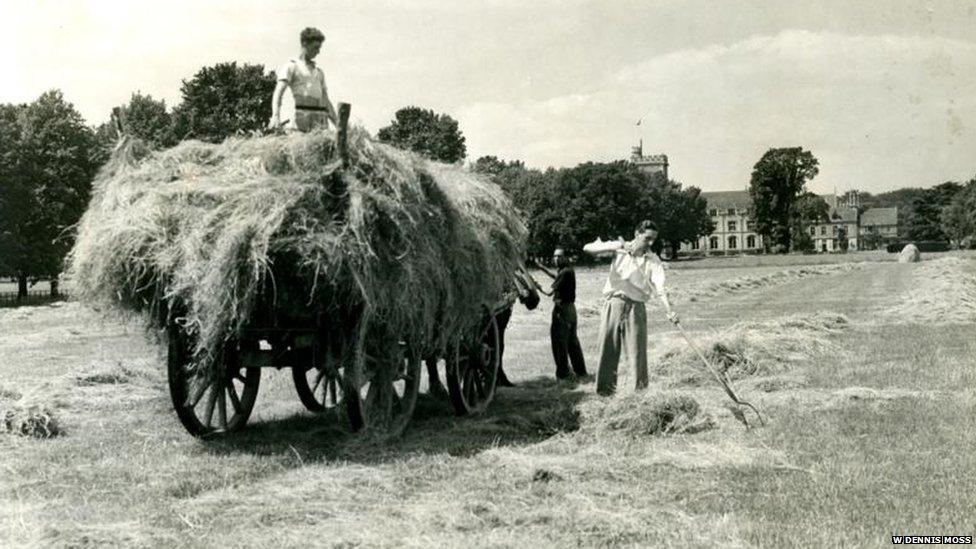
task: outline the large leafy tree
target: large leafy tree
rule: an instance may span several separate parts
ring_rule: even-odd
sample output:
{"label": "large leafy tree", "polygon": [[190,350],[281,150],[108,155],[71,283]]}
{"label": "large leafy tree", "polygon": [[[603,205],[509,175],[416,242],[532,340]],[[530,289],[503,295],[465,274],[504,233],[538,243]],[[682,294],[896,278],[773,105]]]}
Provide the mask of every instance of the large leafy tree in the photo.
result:
{"label": "large leafy tree", "polygon": [[755,209],[756,232],[765,237],[765,242],[770,243],[785,252],[790,249],[791,237],[791,217],[794,203],[804,190],[805,184],[819,173],[818,162],[812,153],[799,147],[769,149],[756,164],[752,173],[749,190]]}
{"label": "large leafy tree", "polygon": [[397,110],[393,121],[387,126],[379,130],[378,137],[380,141],[392,144],[397,147],[415,152],[434,160],[449,163],[457,162],[465,158],[466,152],[465,138],[459,128],[457,121],[447,114],[437,114],[432,110],[411,106]]}
{"label": "large leafy tree", "polygon": [[965,239],[969,237],[976,237],[976,177],[974,177],[953,197],[950,203],[942,212],[942,220],[943,230],[958,246]]}
{"label": "large leafy tree", "polygon": [[33,103],[20,107],[4,106],[0,111],[0,131],[3,135],[0,187],[0,255],[7,270],[17,277],[20,297],[26,296],[28,278],[51,278],[53,293],[57,293],[57,276],[61,270],[64,257],[71,246],[70,227],[78,221],[88,201],[92,179],[98,167],[98,148],[94,135],[71,104],[65,101],[60,91],[54,90],[45,93]]}
{"label": "large leafy tree", "polygon": [[[814,251],[814,242],[809,232],[809,227],[814,224],[826,219],[829,213],[829,206],[823,198],[811,192],[804,192],[793,203],[790,217],[791,243],[792,249],[798,251]],[[845,246],[847,241],[843,239]]]}
{"label": "large leafy tree", "polygon": [[946,182],[932,188],[924,190],[915,197],[912,202],[912,213],[908,221],[908,236],[912,239],[918,241],[929,240],[944,241],[950,239],[943,229],[943,210],[949,207],[955,197],[962,188],[960,184],[953,182]]}
{"label": "large leafy tree", "polygon": [[263,130],[271,114],[271,96],[276,84],[274,74],[266,71],[262,65],[242,64],[231,62],[202,68],[191,79],[182,81],[182,103],[174,109],[172,126],[173,136],[167,139],[178,141],[188,137],[217,143],[230,136]]}
{"label": "large leafy tree", "polygon": [[524,215],[530,232],[529,249],[531,255],[547,257],[558,244],[576,252],[584,243],[597,238],[631,237],[634,227],[642,219],[656,220],[660,229],[660,240],[673,249],[677,249],[682,241],[690,241],[715,229],[708,215],[705,202],[697,188],[682,189],[681,185],[657,175],[649,176],[627,162],[601,163],[584,163],[573,168],[551,169],[544,172],[527,169],[519,163],[507,163],[487,158],[474,163],[476,170],[494,174],[493,178],[509,195]]}

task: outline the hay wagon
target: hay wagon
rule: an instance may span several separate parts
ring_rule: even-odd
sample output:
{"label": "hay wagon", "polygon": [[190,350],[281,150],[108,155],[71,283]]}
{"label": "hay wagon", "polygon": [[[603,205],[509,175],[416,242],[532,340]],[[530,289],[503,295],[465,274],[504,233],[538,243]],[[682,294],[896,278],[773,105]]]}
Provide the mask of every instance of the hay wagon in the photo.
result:
{"label": "hay wagon", "polygon": [[522,261],[527,230],[498,185],[456,166],[435,163],[374,141],[364,130],[347,128],[349,105],[340,104],[338,130],[232,139],[219,144],[185,141],[169,149],[153,151],[125,136],[94,182],[91,202],[81,220],[69,267],[82,300],[146,314],[147,322],[166,334],[169,393],[181,424],[194,436],[209,436],[243,429],[254,407],[263,368],[290,368],[298,398],[312,412],[336,412],[352,429],[394,434],[401,432],[412,415],[421,385],[421,360],[444,360],[451,402],[459,415],[483,410],[493,399],[499,362],[500,336],[495,316],[504,306],[513,278]]}
{"label": "hay wagon", "polygon": [[[329,336],[338,320],[322,313],[296,317],[262,307],[267,313],[255,316],[241,332],[239,337],[227,343],[219,356],[224,375],[210,379],[202,379],[189,373],[192,343],[186,331],[176,322],[169,322],[167,329],[167,370],[169,390],[173,406],[181,423],[191,435],[203,437],[240,430],[245,426],[255,404],[263,368],[290,368],[298,397],[309,411],[323,413],[334,412],[346,419],[347,426],[355,432],[366,427],[392,435],[402,432],[411,418],[419,393],[422,379],[421,356],[407,341],[390,341],[392,348],[378,354],[388,358],[367,360],[360,372],[344,353],[335,348],[336,339]],[[485,306],[478,329],[458,336],[441,355],[424,357],[428,360],[443,359],[451,403],[458,416],[481,411],[494,399],[499,361],[500,333],[494,316],[511,304],[504,299],[491,306]]]}

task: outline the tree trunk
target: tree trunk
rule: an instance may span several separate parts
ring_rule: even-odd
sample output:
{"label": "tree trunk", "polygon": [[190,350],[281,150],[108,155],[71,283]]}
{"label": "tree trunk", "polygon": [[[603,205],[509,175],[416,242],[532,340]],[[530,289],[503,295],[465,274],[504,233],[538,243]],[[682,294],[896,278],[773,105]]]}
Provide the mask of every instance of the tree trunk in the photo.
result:
{"label": "tree trunk", "polygon": [[50,288],[50,296],[53,298],[57,298],[60,296],[59,291],[59,280],[57,276],[56,276],[49,280]]}
{"label": "tree trunk", "polygon": [[22,273],[18,273],[17,277],[18,285],[18,293],[17,300],[20,301],[26,299],[28,295],[28,278],[26,274]]}

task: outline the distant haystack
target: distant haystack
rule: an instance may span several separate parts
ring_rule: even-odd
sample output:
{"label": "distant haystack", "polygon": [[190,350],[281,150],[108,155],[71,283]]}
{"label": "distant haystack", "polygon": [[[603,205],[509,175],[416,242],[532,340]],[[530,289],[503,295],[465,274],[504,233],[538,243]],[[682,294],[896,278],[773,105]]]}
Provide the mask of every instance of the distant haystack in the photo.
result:
{"label": "distant haystack", "polygon": [[922,259],[920,253],[917,247],[913,244],[907,244],[900,253],[898,259],[899,263],[913,263],[918,262]]}

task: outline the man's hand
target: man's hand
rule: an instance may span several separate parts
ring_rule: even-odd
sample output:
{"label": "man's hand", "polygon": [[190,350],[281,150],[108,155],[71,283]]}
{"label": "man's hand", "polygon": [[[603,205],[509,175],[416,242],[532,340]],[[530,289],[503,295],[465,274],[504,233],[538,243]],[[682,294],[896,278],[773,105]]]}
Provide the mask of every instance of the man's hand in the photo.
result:
{"label": "man's hand", "polygon": [[668,310],[666,314],[667,318],[671,323],[676,325],[679,323],[679,319],[677,313],[672,310]]}

